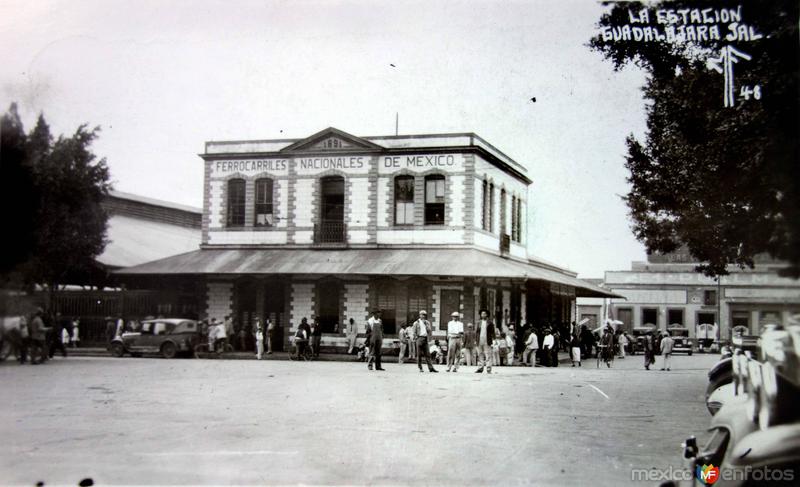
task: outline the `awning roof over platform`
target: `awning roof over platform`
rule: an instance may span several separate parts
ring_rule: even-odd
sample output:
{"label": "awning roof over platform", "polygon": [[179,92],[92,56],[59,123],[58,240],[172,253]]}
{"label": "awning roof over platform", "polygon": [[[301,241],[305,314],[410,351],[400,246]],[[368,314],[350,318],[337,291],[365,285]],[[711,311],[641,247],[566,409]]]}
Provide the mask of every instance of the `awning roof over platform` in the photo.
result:
{"label": "awning roof over platform", "polygon": [[533,264],[510,259],[473,249],[419,249],[348,249],[344,250],[314,249],[202,249],[118,270],[117,274],[130,276],[141,275],[290,275],[295,274],[318,275],[367,275],[434,276],[492,278],[503,278],[546,281],[575,287],[577,297],[624,297],[579,279],[573,275]]}

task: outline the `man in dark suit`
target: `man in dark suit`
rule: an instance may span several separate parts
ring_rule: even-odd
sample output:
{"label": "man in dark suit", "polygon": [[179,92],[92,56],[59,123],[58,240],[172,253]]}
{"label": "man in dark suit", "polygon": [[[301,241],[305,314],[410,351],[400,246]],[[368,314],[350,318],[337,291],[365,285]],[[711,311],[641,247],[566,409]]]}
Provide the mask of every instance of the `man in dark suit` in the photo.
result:
{"label": "man in dark suit", "polygon": [[[373,310],[373,316],[369,321],[371,331],[370,344],[375,364],[375,370],[383,371],[381,360],[381,352],[383,337],[383,329],[380,310]],[[367,366],[371,369],[371,361]]]}
{"label": "man in dark suit", "polygon": [[427,319],[427,314],[425,310],[420,310],[418,321],[415,321],[412,327],[412,339],[416,342],[417,350],[417,363],[420,372],[423,372],[422,365],[422,358],[424,356],[429,372],[435,373],[439,372],[434,369],[431,363],[428,340],[432,337],[432,327],[430,323]]}
{"label": "man in dark suit", "polygon": [[493,359],[492,348],[492,344],[495,338],[495,326],[489,319],[487,309],[480,310],[480,319],[477,325],[476,335],[478,347],[478,368],[475,373],[481,373],[485,366],[488,374],[491,374],[492,363]]}

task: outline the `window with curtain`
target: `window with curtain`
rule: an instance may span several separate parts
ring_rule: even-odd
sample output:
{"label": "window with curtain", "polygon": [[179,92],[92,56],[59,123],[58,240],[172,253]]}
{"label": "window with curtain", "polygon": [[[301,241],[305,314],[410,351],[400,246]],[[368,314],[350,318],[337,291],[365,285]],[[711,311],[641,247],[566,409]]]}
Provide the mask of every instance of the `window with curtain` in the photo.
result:
{"label": "window with curtain", "polygon": [[425,177],[425,225],[438,224],[445,224],[445,177],[442,175],[433,175]]}
{"label": "window with curtain", "polygon": [[242,179],[233,179],[228,181],[227,204],[227,226],[244,226],[245,222],[245,207],[246,203],[245,190],[245,181]]}
{"label": "window with curtain", "polygon": [[394,196],[395,204],[395,225],[410,225],[414,223],[414,176],[399,176],[395,178]]}
{"label": "window with curtain", "polygon": [[255,193],[255,226],[271,226],[274,224],[273,203],[273,180],[268,178],[264,178],[256,180]]}

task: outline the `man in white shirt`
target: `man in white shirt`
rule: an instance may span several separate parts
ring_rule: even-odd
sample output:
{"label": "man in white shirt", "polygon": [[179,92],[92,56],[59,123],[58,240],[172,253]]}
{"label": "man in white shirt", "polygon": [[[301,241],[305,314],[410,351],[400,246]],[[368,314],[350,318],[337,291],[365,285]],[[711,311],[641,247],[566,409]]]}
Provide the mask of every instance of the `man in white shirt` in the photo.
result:
{"label": "man in white shirt", "polygon": [[530,366],[535,366],[536,358],[536,354],[539,348],[538,337],[535,329],[531,329],[530,334],[527,339],[525,343],[526,348],[523,353],[522,360],[523,364]]}
{"label": "man in white shirt", "polygon": [[453,372],[457,372],[463,343],[464,330],[464,326],[460,319],[460,313],[456,311],[451,314],[452,319],[448,322],[447,329],[448,339],[447,368],[448,373],[453,367]]}

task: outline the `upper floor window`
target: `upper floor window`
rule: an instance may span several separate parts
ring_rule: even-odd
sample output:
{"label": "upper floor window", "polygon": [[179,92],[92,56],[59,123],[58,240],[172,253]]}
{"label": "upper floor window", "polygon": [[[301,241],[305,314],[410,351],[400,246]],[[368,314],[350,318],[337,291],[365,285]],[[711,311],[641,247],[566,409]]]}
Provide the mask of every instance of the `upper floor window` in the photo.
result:
{"label": "upper floor window", "polygon": [[481,229],[489,231],[488,203],[488,181],[484,179],[482,183],[482,200]]}
{"label": "upper floor window", "polygon": [[242,179],[232,179],[228,181],[227,204],[227,226],[244,226],[245,222],[246,201],[245,192],[245,181]]}
{"label": "upper floor window", "polygon": [[507,230],[507,224],[506,226],[507,218],[507,209],[506,205],[507,201],[506,193],[505,189],[501,189],[500,196],[500,230],[499,232],[501,235],[506,234]]}
{"label": "upper floor window", "polygon": [[489,185],[488,212],[488,222],[487,231],[493,232],[494,216],[494,186],[491,182]]}
{"label": "upper floor window", "polygon": [[395,205],[395,225],[410,225],[414,223],[414,176],[399,176],[395,178],[395,191],[394,195]]}
{"label": "upper floor window", "polygon": [[268,178],[257,179],[255,186],[255,226],[270,226],[274,225],[273,201],[273,180]]}
{"label": "upper floor window", "polygon": [[518,241],[517,235],[518,225],[517,204],[518,200],[515,195],[512,195],[511,204],[511,241]]}
{"label": "upper floor window", "polygon": [[442,175],[431,175],[425,177],[425,224],[445,224],[445,177]]}

